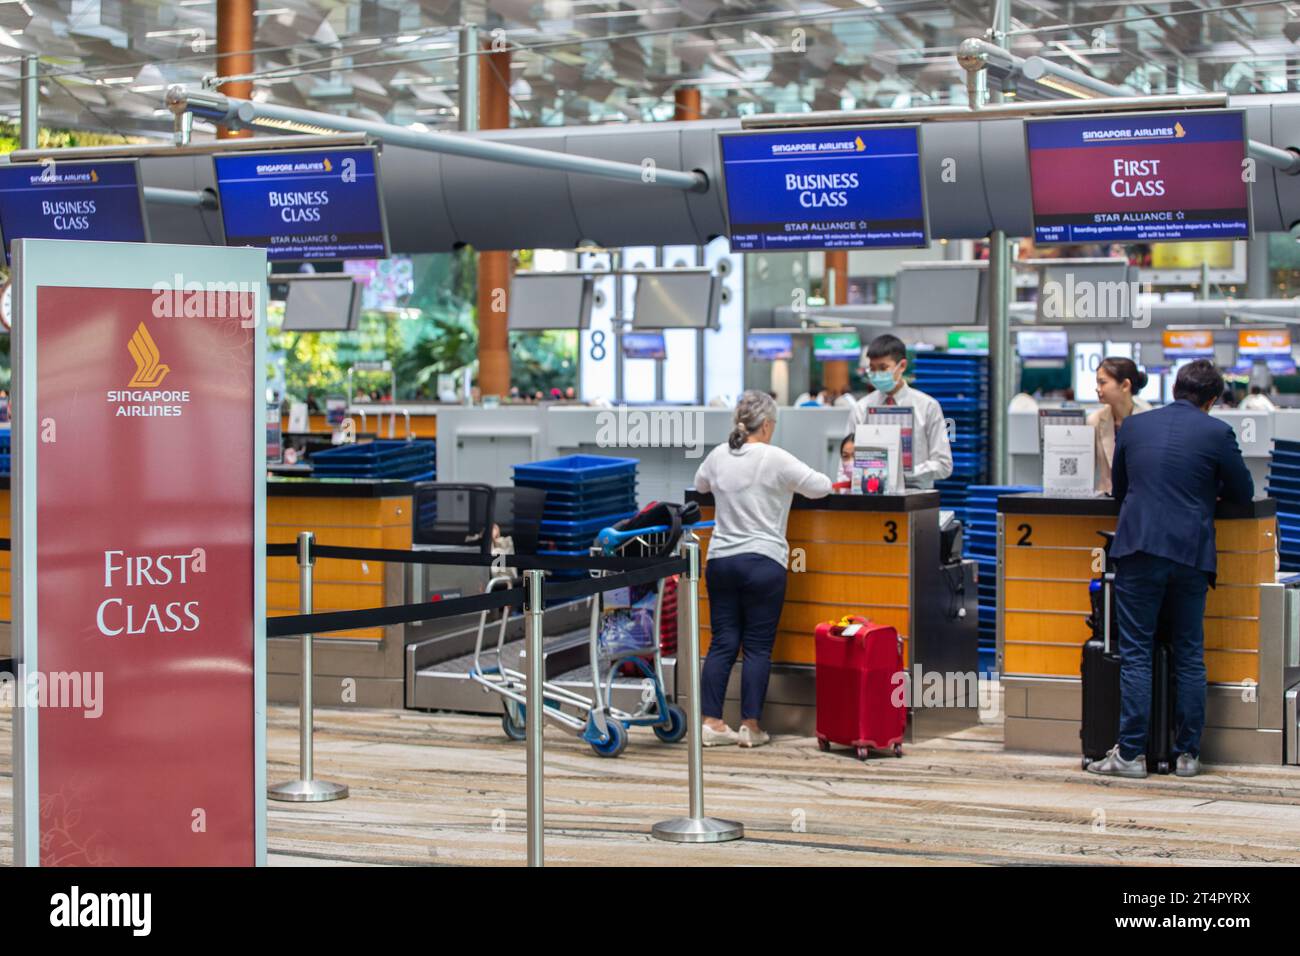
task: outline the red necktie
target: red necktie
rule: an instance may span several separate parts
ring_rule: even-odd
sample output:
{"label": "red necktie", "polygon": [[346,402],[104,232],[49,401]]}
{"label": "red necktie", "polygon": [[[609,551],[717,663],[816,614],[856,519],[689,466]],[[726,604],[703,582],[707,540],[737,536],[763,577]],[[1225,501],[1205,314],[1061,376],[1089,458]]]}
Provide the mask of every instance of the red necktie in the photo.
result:
{"label": "red necktie", "polygon": [[886,397],[884,404],[888,406],[895,406],[896,402],[893,396],[891,395]]}

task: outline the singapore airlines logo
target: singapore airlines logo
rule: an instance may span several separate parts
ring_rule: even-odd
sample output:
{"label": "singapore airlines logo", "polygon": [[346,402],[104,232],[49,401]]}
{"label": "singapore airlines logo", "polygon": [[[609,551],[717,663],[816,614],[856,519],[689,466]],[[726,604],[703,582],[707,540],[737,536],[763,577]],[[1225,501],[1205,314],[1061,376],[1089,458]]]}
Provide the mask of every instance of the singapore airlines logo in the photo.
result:
{"label": "singapore airlines logo", "polygon": [[162,382],[170,371],[169,365],[160,364],[160,354],[157,346],[145,325],[141,322],[128,343],[128,350],[136,365],[136,371],[128,384],[129,388],[157,388]]}

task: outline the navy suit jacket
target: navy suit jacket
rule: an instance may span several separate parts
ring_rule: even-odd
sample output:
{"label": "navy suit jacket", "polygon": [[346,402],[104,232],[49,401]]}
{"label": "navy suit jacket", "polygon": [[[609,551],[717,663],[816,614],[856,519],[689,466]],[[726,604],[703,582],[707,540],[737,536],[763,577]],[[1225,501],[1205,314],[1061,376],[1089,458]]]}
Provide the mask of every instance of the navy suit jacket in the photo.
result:
{"label": "navy suit jacket", "polygon": [[1124,420],[1119,432],[1112,468],[1113,497],[1121,503],[1118,525],[1111,553],[1116,559],[1139,552],[1161,557],[1208,572],[1212,583],[1217,569],[1214,518],[1217,498],[1232,502],[1250,502],[1254,492],[1253,480],[1244,462],[1232,426],[1205,413],[1188,400],[1180,401]]}

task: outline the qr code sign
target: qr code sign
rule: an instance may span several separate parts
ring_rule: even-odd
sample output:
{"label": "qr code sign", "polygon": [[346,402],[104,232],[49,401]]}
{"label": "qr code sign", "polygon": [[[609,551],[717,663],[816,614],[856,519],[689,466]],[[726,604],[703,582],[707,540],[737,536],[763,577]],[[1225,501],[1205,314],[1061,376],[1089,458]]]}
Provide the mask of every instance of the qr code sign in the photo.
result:
{"label": "qr code sign", "polygon": [[1059,476],[1066,477],[1074,477],[1078,475],[1079,458],[1075,456],[1062,456],[1059,460]]}

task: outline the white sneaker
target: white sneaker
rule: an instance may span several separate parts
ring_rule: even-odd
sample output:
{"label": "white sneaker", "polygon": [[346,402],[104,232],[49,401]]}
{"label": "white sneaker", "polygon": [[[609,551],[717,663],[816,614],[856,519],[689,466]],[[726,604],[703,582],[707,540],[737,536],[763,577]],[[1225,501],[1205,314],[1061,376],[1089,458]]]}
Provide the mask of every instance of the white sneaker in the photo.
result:
{"label": "white sneaker", "polygon": [[738,745],[747,748],[762,746],[769,743],[771,738],[769,734],[762,730],[752,731],[747,725],[742,725],[738,732]]}
{"label": "white sneaker", "polygon": [[739,738],[735,731],[727,727],[722,731],[715,730],[707,724],[702,724],[702,744],[706,747],[732,745],[736,744]]}

